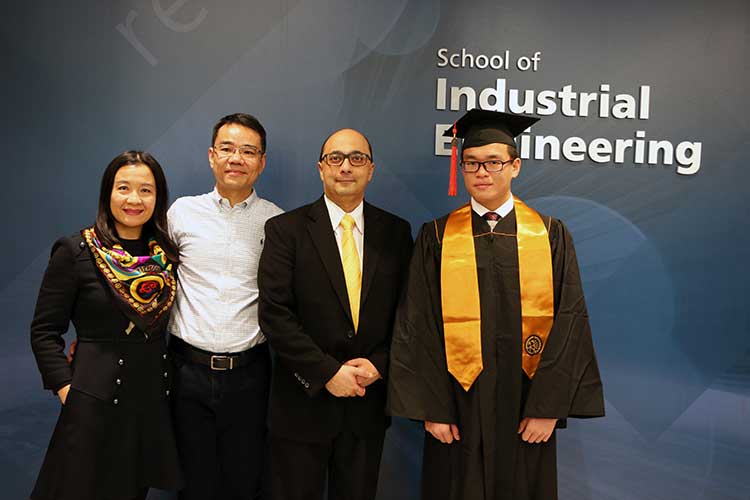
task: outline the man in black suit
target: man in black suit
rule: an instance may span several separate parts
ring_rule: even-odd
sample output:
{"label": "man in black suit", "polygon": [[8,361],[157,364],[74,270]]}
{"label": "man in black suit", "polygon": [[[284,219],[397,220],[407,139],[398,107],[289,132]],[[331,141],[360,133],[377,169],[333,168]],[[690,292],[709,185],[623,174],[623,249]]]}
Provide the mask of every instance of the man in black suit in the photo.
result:
{"label": "man in black suit", "polygon": [[259,321],[276,356],[269,409],[271,498],[278,500],[321,500],[328,479],[328,500],[374,499],[385,431],[390,422],[384,413],[390,341],[396,306],[413,245],[409,223],[364,201],[365,190],[373,175],[372,148],[363,134],[348,128],[333,133],[323,144],[318,167],[325,195],[315,202],[269,220],[265,226],[266,239],[259,266]]}

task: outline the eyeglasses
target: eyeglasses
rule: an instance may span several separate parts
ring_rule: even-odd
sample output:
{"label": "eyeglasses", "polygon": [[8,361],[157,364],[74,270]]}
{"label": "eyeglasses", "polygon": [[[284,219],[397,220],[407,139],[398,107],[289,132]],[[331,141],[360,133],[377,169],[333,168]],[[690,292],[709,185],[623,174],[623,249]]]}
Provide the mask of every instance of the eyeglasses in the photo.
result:
{"label": "eyeglasses", "polygon": [[237,147],[231,144],[222,144],[213,147],[215,154],[220,158],[225,158],[233,156],[235,152],[238,152],[243,161],[250,161],[254,160],[263,154],[263,152],[254,146],[247,146]]}
{"label": "eyeglasses", "polygon": [[505,161],[498,160],[476,161],[460,161],[461,171],[468,173],[474,173],[478,171],[480,167],[484,167],[486,172],[498,172],[502,171],[506,163],[511,163],[515,160],[513,159]]}
{"label": "eyeglasses", "polygon": [[340,167],[347,158],[352,167],[361,167],[366,165],[371,159],[370,155],[358,151],[354,151],[348,154],[336,151],[323,155],[320,160],[332,167]]}

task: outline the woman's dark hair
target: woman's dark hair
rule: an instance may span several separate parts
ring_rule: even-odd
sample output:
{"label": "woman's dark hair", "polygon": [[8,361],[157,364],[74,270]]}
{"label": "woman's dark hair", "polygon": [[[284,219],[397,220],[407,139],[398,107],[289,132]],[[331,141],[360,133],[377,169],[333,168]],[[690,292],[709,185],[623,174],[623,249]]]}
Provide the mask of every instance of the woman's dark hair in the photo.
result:
{"label": "woman's dark hair", "polygon": [[153,215],[144,225],[142,231],[142,236],[153,237],[165,253],[170,262],[177,263],[179,260],[179,252],[177,246],[168,235],[167,217],[168,201],[169,197],[166,179],[160,165],[152,155],[144,151],[128,150],[117,156],[109,163],[102,176],[95,230],[98,238],[102,245],[109,248],[120,241],[115,225],[115,220],[111,210],[111,198],[115,177],[119,169],[125,166],[143,164],[149,168],[155,179],[156,199]]}

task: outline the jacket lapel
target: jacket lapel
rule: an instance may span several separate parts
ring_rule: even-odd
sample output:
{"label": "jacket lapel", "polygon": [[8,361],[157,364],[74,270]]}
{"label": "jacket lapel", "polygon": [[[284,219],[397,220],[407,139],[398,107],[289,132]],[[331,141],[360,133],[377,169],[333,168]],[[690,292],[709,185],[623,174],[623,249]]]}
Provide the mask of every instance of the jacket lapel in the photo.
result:
{"label": "jacket lapel", "polygon": [[364,249],[363,271],[362,286],[360,304],[360,312],[365,303],[370,288],[375,275],[377,266],[380,260],[380,249],[386,244],[385,239],[386,235],[380,222],[378,215],[366,201],[363,208],[364,222],[364,241],[363,245]]}
{"label": "jacket lapel", "polygon": [[328,212],[322,197],[317,201],[313,203],[308,214],[309,219],[308,230],[325,268],[337,296],[350,321],[352,321],[351,312],[341,260]]}

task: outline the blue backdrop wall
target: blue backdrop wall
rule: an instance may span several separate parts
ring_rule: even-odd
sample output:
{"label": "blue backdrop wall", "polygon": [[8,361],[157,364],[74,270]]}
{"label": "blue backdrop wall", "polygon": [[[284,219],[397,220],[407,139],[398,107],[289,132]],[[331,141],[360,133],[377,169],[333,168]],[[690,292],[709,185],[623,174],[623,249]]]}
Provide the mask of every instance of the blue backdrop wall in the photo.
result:
{"label": "blue backdrop wall", "polygon": [[[448,160],[437,133],[472,105],[545,115],[524,138],[526,160],[513,192],[541,211],[563,218],[575,236],[607,398],[607,418],[575,423],[559,435],[560,492],[563,499],[749,500],[750,492],[750,341],[747,303],[750,236],[746,228],[750,119],[750,5],[747,0],[594,2],[389,0],[279,0],[273,1],[141,0],[56,2],[43,0],[3,6],[0,35],[5,61],[0,81],[2,142],[7,182],[0,201],[6,242],[0,250],[5,267],[0,268],[0,312],[4,321],[0,366],[0,498],[25,498],[33,485],[60,404],[42,387],[28,343],[28,324],[52,241],[93,222],[100,173],[112,157],[128,148],[148,149],[165,165],[173,197],[207,191],[213,184],[206,157],[212,124],[222,115],[243,110],[257,115],[269,131],[268,165],[257,186],[260,194],[289,209],[315,199],[322,192],[315,168],[320,141],[338,127],[355,127],[369,135],[374,147],[376,171],[367,199],[410,220],[414,229],[467,201],[462,185],[457,199],[446,197]],[[416,498],[421,456],[421,429],[399,420],[389,433],[381,475],[380,498]]]}

